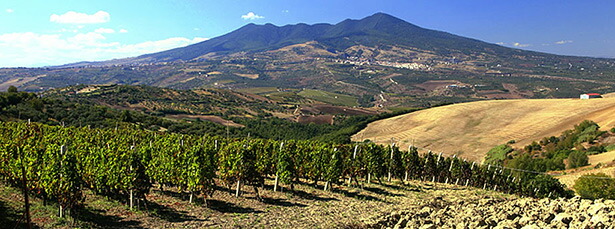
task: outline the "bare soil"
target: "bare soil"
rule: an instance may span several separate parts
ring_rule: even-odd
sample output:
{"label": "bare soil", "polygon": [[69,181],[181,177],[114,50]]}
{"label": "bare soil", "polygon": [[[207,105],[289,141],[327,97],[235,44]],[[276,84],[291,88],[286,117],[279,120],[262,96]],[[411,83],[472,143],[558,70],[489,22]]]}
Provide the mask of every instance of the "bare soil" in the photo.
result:
{"label": "bare soil", "polygon": [[333,124],[334,115],[317,115],[313,116],[298,116],[296,120],[298,123],[302,123],[306,124],[308,123],[321,124]]}
{"label": "bare soil", "polygon": [[[333,191],[323,191],[322,182],[316,188],[310,184],[296,185],[292,192],[286,185],[283,192],[273,192],[270,179],[267,185],[259,190],[263,201],[258,201],[252,187],[244,185],[242,196],[234,197],[234,191],[220,186],[215,194],[204,203],[202,198],[195,199],[194,203],[189,203],[187,194],[172,188],[154,189],[147,196],[147,207],[141,204],[138,210],[129,210],[124,199],[111,198],[95,195],[87,190],[84,206],[73,213],[73,217],[61,219],[57,217],[57,207],[53,203],[43,207],[41,198],[32,198],[33,216],[33,221],[39,228],[70,228],[74,227],[97,228],[269,228],[335,228],[371,225],[379,218],[392,212],[413,209],[431,199],[444,196],[448,199],[473,198],[516,198],[516,197],[489,191],[452,185],[425,183],[413,181],[403,185],[399,182],[376,184],[365,184],[361,187],[335,186]],[[22,213],[23,198],[19,190],[6,184],[0,184],[0,220],[11,228],[16,225]]]}

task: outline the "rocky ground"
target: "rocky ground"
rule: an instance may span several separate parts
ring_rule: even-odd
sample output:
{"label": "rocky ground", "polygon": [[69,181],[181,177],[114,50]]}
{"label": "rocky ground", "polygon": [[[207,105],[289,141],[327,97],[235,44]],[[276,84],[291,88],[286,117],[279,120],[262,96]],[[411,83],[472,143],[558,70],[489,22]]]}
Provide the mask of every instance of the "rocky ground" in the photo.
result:
{"label": "rocky ground", "polygon": [[[189,203],[188,196],[173,189],[160,190],[156,187],[147,197],[149,206],[130,211],[125,201],[99,196],[88,191],[82,208],[71,218],[58,218],[56,204],[43,205],[39,198],[32,197],[32,218],[37,227],[44,228],[250,228],[523,228],[615,228],[615,202],[611,200],[551,199],[530,199],[481,189],[427,182],[412,181],[408,183],[395,182],[379,184],[365,184],[361,187],[335,186],[333,191],[322,191],[322,184],[316,188],[309,184],[296,185],[294,191],[274,192],[269,182],[260,192],[263,201],[257,201],[251,187],[245,187],[242,197],[235,197],[233,190],[221,187],[206,204],[198,200],[194,203]],[[19,190],[0,182],[0,227],[8,225],[13,228],[21,219],[23,201]]]}
{"label": "rocky ground", "polygon": [[584,200],[579,198],[567,199],[532,199],[528,198],[514,199],[490,198],[478,199],[474,197],[467,199],[453,199],[442,197],[437,197],[411,210],[395,212],[365,226],[371,228],[498,228],[615,228],[615,200]]}

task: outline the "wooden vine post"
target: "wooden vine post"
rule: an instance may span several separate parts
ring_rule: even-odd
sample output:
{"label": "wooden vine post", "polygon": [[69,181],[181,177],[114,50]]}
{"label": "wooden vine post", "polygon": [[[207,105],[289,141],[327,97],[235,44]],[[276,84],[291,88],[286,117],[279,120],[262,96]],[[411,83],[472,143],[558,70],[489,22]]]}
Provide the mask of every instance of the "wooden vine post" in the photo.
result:
{"label": "wooden vine post", "polygon": [[[404,182],[407,182],[409,174],[408,173],[408,168],[405,168]],[[408,148],[407,153],[410,154],[411,150],[413,146],[414,145],[409,145]]]}
{"label": "wooden vine post", "polygon": [[[353,153],[352,161],[351,165],[354,165],[354,162],[356,158],[358,147],[360,145],[355,145]],[[348,182],[348,186],[351,186],[352,178],[353,178],[353,174],[349,174]]]}
{"label": "wooden vine post", "polygon": [[[129,191],[129,208],[132,210],[134,206],[134,187],[131,187]],[[129,173],[131,174],[133,173],[133,169],[132,162],[129,167]],[[131,152],[134,148],[134,145],[133,144],[130,148]]]}
{"label": "wooden vine post", "polygon": [[235,196],[238,197],[240,196],[240,191],[241,187],[240,186],[241,182],[241,178],[238,178],[237,180],[236,187],[236,191]]}
{"label": "wooden vine post", "polygon": [[392,143],[391,146],[390,159],[388,169],[388,174],[387,181],[390,182],[391,182],[392,176],[392,168],[391,168],[393,165],[394,149],[395,143]]}
{"label": "wooden vine post", "polygon": [[[27,228],[32,228],[31,224],[30,209],[29,198],[28,193],[28,189],[26,175],[25,165],[22,162],[22,179],[24,194],[25,210],[24,214],[25,214]],[[23,156],[22,159],[23,161]]]}
{"label": "wooden vine post", "polygon": [[[277,191],[279,183],[279,171],[276,165],[276,172],[274,184],[274,192]],[[284,142],[281,142],[280,145],[279,153],[281,153],[283,148]]]}
{"label": "wooden vine post", "polygon": [[[63,162],[62,158],[64,154],[65,148],[65,146],[63,145],[61,145],[60,150],[60,170],[61,171],[63,166]],[[63,218],[64,214],[64,209],[61,202],[60,204],[59,202],[59,217],[62,218]],[[60,180],[62,180],[63,174],[61,172],[59,174]]]}

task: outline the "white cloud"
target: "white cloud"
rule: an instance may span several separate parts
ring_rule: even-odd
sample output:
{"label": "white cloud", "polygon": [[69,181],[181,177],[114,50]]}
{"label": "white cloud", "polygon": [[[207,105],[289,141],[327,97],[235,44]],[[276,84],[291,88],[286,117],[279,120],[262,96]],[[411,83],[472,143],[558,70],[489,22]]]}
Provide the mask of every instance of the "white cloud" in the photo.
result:
{"label": "white cloud", "polygon": [[9,13],[13,13],[15,11],[12,9],[6,9],[5,12]]}
{"label": "white cloud", "polygon": [[560,45],[574,42],[571,40],[560,40],[562,41],[558,41],[553,44],[555,44]]}
{"label": "white cloud", "polygon": [[124,29],[120,29],[119,32],[120,33],[128,33],[128,30]]}
{"label": "white cloud", "polygon": [[507,43],[503,42],[498,42],[494,44],[500,45],[504,45]]}
{"label": "white cloud", "polygon": [[94,31],[95,33],[104,34],[108,34],[115,33],[115,30],[114,29],[106,28],[101,28],[97,29]]}
{"label": "white cloud", "polygon": [[289,10],[282,10],[283,13],[289,13]]}
{"label": "white cloud", "polygon": [[71,29],[63,28],[59,30],[56,32],[69,33],[76,33],[80,31],[77,29]]}
{"label": "white cloud", "polygon": [[83,61],[100,61],[118,58],[132,57],[144,54],[157,52],[201,42],[208,39],[199,37],[191,38],[177,37],[154,41],[150,41],[134,44],[122,44],[118,42],[107,41],[107,38],[103,34],[94,32],[84,33],[80,33],[70,36],[64,36],[67,34],[40,34],[29,32],[23,33],[0,34],[0,51],[0,62],[3,67],[34,67],[58,65]]}
{"label": "white cloud", "polygon": [[69,11],[62,15],[52,14],[50,17],[50,21],[52,22],[64,24],[92,24],[105,23],[110,21],[110,14],[104,11],[99,11],[91,15],[84,13],[80,13],[72,11]]}
{"label": "white cloud", "polygon": [[532,45],[528,44],[523,44],[516,42],[515,43],[514,41],[513,46],[518,47],[528,47]]}
{"label": "white cloud", "polygon": [[252,20],[261,19],[265,17],[263,16],[258,15],[253,12],[250,12],[245,15],[242,15],[241,18],[243,18],[245,20]]}

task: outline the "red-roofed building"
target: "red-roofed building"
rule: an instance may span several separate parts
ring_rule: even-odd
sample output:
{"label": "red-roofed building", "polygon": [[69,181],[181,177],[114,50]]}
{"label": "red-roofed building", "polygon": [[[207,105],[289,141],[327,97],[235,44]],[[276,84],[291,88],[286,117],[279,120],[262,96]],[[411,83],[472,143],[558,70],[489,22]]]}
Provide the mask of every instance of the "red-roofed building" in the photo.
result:
{"label": "red-roofed building", "polygon": [[582,94],[580,95],[580,99],[585,99],[598,98],[602,98],[601,94],[597,93],[588,93],[586,94]]}

